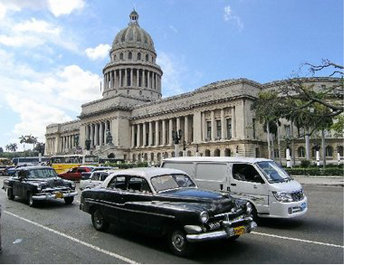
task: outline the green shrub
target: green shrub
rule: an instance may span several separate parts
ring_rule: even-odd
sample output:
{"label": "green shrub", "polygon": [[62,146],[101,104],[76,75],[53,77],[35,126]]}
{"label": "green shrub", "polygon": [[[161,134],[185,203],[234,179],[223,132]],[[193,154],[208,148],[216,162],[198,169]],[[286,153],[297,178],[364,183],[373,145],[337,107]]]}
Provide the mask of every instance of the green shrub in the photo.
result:
{"label": "green shrub", "polygon": [[344,176],[344,168],[342,167],[333,167],[335,168],[326,167],[325,169],[316,167],[313,167],[309,168],[285,168],[285,169],[289,174],[294,175],[316,176]]}
{"label": "green shrub", "polygon": [[311,163],[311,161],[309,160],[301,160],[301,162],[300,167],[305,168],[306,168],[310,167]]}

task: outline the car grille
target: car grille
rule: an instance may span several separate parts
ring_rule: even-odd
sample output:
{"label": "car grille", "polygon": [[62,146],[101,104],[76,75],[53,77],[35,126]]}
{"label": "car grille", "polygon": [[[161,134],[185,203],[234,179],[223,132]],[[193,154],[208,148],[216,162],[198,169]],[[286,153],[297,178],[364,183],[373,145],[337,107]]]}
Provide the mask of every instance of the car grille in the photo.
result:
{"label": "car grille", "polygon": [[295,192],[294,192],[291,194],[293,201],[299,201],[303,199],[304,198],[304,194],[302,190],[300,190]]}

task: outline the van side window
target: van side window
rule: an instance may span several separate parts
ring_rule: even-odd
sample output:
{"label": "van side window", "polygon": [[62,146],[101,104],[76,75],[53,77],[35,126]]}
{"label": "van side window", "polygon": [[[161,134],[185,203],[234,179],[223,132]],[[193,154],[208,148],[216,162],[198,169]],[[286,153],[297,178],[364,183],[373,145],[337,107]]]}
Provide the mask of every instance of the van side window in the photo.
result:
{"label": "van side window", "polygon": [[246,164],[234,164],[232,169],[233,173],[233,178],[237,180],[243,181],[260,183],[264,183],[263,179],[261,177],[257,171],[252,165]]}

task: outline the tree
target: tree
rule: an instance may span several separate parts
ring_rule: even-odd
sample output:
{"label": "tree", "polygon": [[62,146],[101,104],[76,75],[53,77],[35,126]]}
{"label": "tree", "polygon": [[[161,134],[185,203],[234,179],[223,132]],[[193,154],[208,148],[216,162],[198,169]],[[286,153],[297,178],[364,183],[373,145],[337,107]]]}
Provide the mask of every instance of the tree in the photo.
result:
{"label": "tree", "polygon": [[18,147],[17,148],[17,143],[11,143],[7,145],[6,144],[6,148],[5,146],[6,150],[7,150],[11,152],[16,152],[16,151]]}
{"label": "tree", "polygon": [[23,136],[23,135],[19,137],[20,141],[20,144],[26,143],[27,144],[31,144],[33,145],[33,149],[35,148],[35,144],[39,141],[37,141],[37,137],[35,137],[31,135],[27,135]]}
{"label": "tree", "polygon": [[45,143],[37,142],[35,147],[34,150],[35,151],[39,153],[41,153],[41,155],[44,155],[45,145]]}
{"label": "tree", "polygon": [[2,147],[0,147],[0,153],[3,153],[4,151]]}

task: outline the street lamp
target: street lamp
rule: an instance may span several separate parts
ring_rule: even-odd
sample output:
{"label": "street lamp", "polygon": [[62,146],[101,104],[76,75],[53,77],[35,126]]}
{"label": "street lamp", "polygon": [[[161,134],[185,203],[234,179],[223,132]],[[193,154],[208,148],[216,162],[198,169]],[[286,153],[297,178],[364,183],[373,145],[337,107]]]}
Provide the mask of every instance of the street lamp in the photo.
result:
{"label": "street lamp", "polygon": [[180,128],[178,131],[174,131],[173,129],[172,134],[172,139],[174,143],[175,151],[175,157],[178,157],[179,155],[179,141],[180,141],[182,137],[182,132]]}

